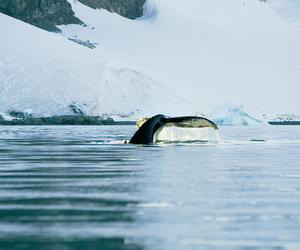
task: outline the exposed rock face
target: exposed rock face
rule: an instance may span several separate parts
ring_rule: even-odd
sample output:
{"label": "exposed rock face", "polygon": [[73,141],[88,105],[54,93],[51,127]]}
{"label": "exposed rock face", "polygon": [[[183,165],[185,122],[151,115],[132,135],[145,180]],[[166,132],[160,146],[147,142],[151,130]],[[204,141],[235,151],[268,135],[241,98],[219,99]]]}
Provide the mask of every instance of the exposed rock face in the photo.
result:
{"label": "exposed rock face", "polygon": [[146,0],[77,0],[80,2],[90,7],[95,9],[97,8],[101,9],[102,8],[112,12],[118,13],[120,15],[130,19],[135,19],[142,16],[143,15],[143,11],[144,5]]}
{"label": "exposed rock face", "polygon": [[[84,24],[75,16],[70,3],[66,0],[0,0],[0,12],[21,20],[46,30],[60,32],[56,25],[71,24]],[[127,18],[134,19],[142,16],[144,4],[146,0],[77,0],[80,2],[92,8],[102,8],[119,14]]]}
{"label": "exposed rock face", "polygon": [[43,29],[50,31],[60,31],[55,25],[70,24],[80,24],[82,23],[79,19],[75,17],[73,12],[70,3],[65,0],[0,0],[0,12],[16,18],[29,23]]}

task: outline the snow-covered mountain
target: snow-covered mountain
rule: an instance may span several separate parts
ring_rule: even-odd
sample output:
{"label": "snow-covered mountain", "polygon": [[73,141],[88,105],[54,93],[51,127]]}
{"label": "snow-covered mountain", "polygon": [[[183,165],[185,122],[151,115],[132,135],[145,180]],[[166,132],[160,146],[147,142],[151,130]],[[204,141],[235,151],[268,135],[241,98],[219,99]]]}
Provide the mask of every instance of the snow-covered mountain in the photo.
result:
{"label": "snow-covered mountain", "polygon": [[[85,24],[70,24],[56,26],[62,33],[49,33],[0,13],[0,112],[4,113],[11,109],[30,112],[35,116],[66,114],[71,112],[70,105],[75,104],[87,114],[132,118],[159,113],[165,113],[171,115],[180,114],[209,113],[217,104],[226,102],[242,104],[248,110],[264,113],[297,113],[300,102],[298,95],[300,88],[300,29],[277,9],[273,0],[265,2],[253,0],[150,0],[145,3],[143,16],[132,20],[102,9],[92,8],[81,1],[68,0],[76,18]],[[75,43],[79,43],[95,49],[91,49]]]}
{"label": "snow-covered mountain", "polygon": [[[76,44],[61,37],[34,27],[4,15],[0,13],[0,25],[6,28],[1,30],[0,61],[0,112],[5,113],[10,110],[14,110],[30,113],[34,116],[47,116],[67,114],[73,114],[70,105],[75,104],[88,115],[100,115],[133,118],[151,113],[166,112],[177,112],[178,106],[182,103],[179,99],[160,83],[156,82],[152,77],[141,71],[136,70],[125,62],[101,53],[94,54],[92,50]],[[18,30],[15,34],[12,30]]]}

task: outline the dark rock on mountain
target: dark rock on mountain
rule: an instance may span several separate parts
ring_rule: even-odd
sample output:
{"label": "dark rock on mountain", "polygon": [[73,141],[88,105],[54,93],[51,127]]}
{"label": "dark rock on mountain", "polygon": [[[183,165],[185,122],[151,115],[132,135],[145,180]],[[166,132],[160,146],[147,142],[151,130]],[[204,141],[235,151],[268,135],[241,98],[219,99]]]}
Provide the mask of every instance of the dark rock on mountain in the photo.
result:
{"label": "dark rock on mountain", "polygon": [[143,14],[145,0],[77,0],[80,2],[92,8],[96,9],[96,8],[109,10],[108,11],[117,13],[120,15],[130,19],[135,19],[141,17]]}
{"label": "dark rock on mountain", "polygon": [[72,113],[77,116],[84,116],[85,114],[83,110],[82,112],[82,109],[75,103],[73,103],[69,105],[69,108]]}
{"label": "dark rock on mountain", "polygon": [[[49,31],[59,32],[60,30],[55,26],[66,24],[83,24],[83,22],[76,17],[71,5],[67,0],[0,0],[0,12]],[[129,19],[135,19],[142,16],[145,0],[77,0],[80,2],[92,8],[106,9],[106,10],[117,13]]]}
{"label": "dark rock on mountain", "polygon": [[85,41],[79,39],[73,38],[68,38],[68,40],[69,40],[76,43],[91,49],[94,49],[100,44],[91,42],[89,40]]}
{"label": "dark rock on mountain", "polygon": [[136,122],[128,121],[114,121],[114,120],[110,118],[106,119],[102,119],[101,117],[97,116],[86,116],[70,115],[66,115],[64,116],[43,117],[39,118],[30,117],[19,119],[15,119],[8,121],[9,120],[0,119],[0,126],[3,125],[58,125],[134,125],[135,123]]}
{"label": "dark rock on mountain", "polygon": [[72,24],[82,24],[82,22],[75,16],[70,3],[65,0],[15,0],[0,0],[0,12],[16,18],[36,26],[43,29],[50,31],[54,31],[58,32],[59,30],[55,25]]}
{"label": "dark rock on mountain", "polygon": [[18,111],[13,109],[12,109],[8,111],[7,112],[8,115],[17,119],[21,119],[30,118],[32,117],[32,115],[25,112]]}

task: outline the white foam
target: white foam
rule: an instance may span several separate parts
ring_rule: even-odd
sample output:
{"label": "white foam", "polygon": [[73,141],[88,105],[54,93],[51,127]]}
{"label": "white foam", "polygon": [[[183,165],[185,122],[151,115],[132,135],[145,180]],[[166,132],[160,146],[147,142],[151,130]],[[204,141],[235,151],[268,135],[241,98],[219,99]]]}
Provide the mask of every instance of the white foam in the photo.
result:
{"label": "white foam", "polygon": [[147,203],[142,203],[138,205],[138,207],[149,208],[166,208],[173,207],[173,205],[169,203],[165,202],[151,202]]}

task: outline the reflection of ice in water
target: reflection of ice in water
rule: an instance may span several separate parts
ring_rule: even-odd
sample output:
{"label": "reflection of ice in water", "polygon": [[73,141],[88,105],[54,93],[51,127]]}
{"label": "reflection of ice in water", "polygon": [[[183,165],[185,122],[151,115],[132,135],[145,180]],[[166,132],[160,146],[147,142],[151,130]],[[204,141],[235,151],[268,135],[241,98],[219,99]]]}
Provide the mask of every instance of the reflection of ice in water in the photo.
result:
{"label": "reflection of ice in water", "polygon": [[218,130],[217,130],[213,128],[184,128],[172,126],[173,127],[165,127],[161,130],[157,132],[154,136],[155,141],[207,141],[219,141],[220,139]]}

